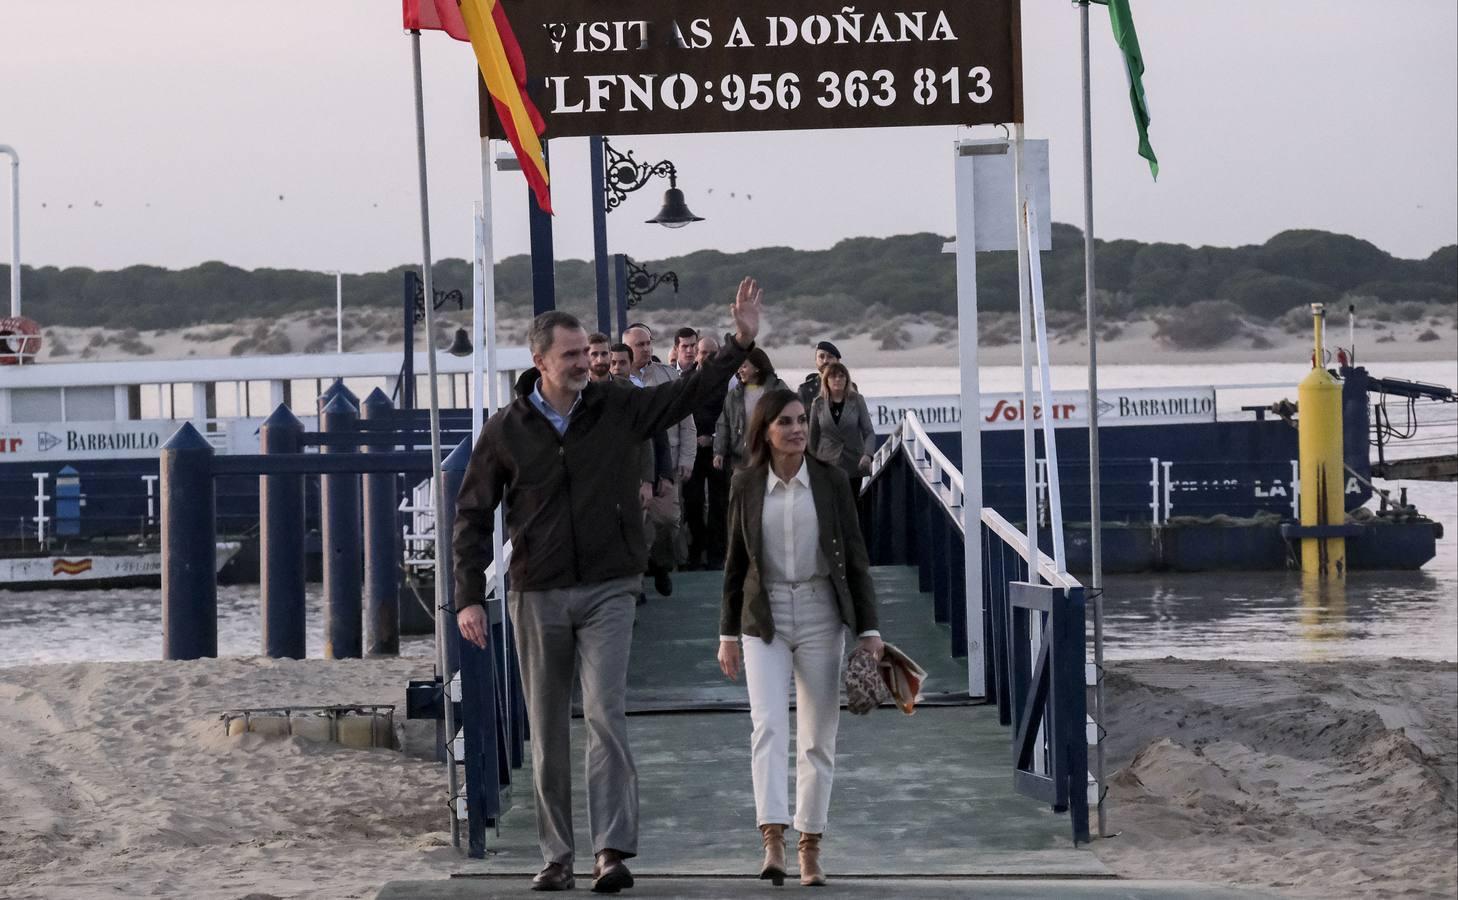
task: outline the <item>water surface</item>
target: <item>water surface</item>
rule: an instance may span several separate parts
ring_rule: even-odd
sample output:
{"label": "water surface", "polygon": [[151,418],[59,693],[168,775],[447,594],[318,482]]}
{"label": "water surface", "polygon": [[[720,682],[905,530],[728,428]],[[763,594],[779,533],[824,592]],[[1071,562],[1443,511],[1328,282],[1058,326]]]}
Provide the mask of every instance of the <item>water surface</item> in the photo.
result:
{"label": "water surface", "polygon": [[[1458,660],[1458,483],[1381,482],[1395,492],[1406,486],[1409,500],[1445,527],[1436,558],[1418,572],[1353,572],[1342,591],[1322,595],[1305,590],[1299,574],[1278,572],[1110,576],[1105,585],[1106,645],[1109,658],[1176,656],[1192,658],[1305,659],[1400,656],[1427,659]],[[161,652],[161,594],[156,588],[101,591],[0,592],[0,667],[46,662],[158,659]],[[1294,384],[1306,370],[1300,365],[1244,364],[1228,366],[1101,366],[1101,383],[1108,386],[1290,383],[1291,391],[1274,394],[1295,397]],[[261,649],[258,586],[230,586],[219,588],[219,652],[224,655],[252,655]],[[955,368],[858,369],[856,376],[864,391],[875,394],[956,393]],[[1456,405],[1428,405],[1419,411],[1426,420],[1418,442],[1396,447],[1394,457],[1453,452],[1458,446]],[[1453,385],[1458,382],[1458,363],[1370,363],[1372,374]],[[317,585],[308,586],[308,655],[322,656],[322,603]],[[984,367],[985,390],[1018,390],[1021,376],[1015,367]],[[1222,415],[1248,402],[1271,402],[1273,390],[1221,392]],[[1083,386],[1084,370],[1067,366],[1054,369],[1054,387],[1071,390]],[[403,653],[430,657],[433,641],[425,637],[404,640]],[[715,623],[705,623],[706,641],[713,641]]]}

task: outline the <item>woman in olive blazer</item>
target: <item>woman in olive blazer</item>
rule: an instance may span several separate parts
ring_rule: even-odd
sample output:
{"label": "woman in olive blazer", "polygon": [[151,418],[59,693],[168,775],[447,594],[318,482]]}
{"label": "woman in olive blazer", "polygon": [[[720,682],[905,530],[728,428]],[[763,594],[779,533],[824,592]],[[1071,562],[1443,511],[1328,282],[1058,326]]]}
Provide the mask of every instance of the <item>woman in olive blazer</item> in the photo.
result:
{"label": "woman in olive blazer", "polygon": [[808,416],[795,391],[783,389],[767,391],[757,404],[747,432],[748,464],[732,477],[729,501],[729,532],[720,623],[719,664],[726,677],[737,679],[741,661],[746,675],[753,727],[751,750],[756,813],[765,855],[759,876],[782,884],[785,871],[784,830],[788,824],[787,763],[789,744],[788,685],[795,682],[797,770],[795,829],[800,833],[799,852],[801,884],[818,885],[826,881],[818,856],[829,806],[840,708],[839,699],[846,627],[853,629],[864,648],[879,658],[882,651],[875,594],[853,494],[842,470],[808,455]]}

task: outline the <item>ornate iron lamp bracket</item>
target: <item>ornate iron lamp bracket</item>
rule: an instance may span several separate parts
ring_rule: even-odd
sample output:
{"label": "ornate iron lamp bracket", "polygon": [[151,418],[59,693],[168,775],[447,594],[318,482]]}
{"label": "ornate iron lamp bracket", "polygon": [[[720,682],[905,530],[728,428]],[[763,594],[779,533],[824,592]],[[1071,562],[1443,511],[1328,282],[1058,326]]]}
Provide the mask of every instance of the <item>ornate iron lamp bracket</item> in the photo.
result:
{"label": "ornate iron lamp bracket", "polygon": [[668,283],[672,285],[675,295],[679,289],[678,275],[671,270],[660,275],[651,273],[625,256],[624,259],[627,270],[627,294],[626,303],[629,308],[635,308],[642,300],[644,296],[652,292],[662,283]]}
{"label": "ornate iron lamp bracket", "polygon": [[606,211],[610,212],[626,201],[627,195],[644,187],[650,179],[656,176],[669,178],[671,187],[676,187],[676,169],[671,161],[665,160],[653,164],[641,163],[634,158],[633,151],[622,153],[613,148],[609,141],[604,138],[605,170],[604,186]]}
{"label": "ornate iron lamp bracket", "polygon": [[[447,290],[436,289],[434,292],[433,311],[438,311],[447,303],[454,302],[458,311],[464,311],[464,293],[458,288]],[[415,282],[416,288],[414,303],[415,308],[414,319],[415,323],[423,323],[425,316],[425,299],[423,282],[417,278]]]}

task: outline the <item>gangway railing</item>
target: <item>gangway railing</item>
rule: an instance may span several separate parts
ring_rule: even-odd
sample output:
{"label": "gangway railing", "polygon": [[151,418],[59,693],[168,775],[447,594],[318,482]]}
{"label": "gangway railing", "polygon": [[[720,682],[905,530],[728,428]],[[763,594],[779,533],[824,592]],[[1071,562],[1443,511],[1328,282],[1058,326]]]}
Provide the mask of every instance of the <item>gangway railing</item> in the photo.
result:
{"label": "gangway railing", "polygon": [[[915,413],[909,410],[873,457],[870,476],[861,490],[870,505],[871,524],[867,542],[874,564],[915,564],[921,591],[932,594],[935,620],[949,626],[951,655],[968,660],[970,694],[977,683],[985,686],[985,698],[997,705],[1000,723],[1013,729],[1014,784],[1020,792],[1049,803],[1056,812],[1069,811],[1075,843],[1089,840],[1089,807],[1104,805],[1102,675],[1093,663],[1086,637],[1085,588],[1038,548],[1030,548],[1026,535],[991,508],[980,508],[975,543],[968,544],[964,476],[931,440]],[[982,582],[969,598],[966,552],[974,547]],[[1089,745],[1095,747],[1093,772],[1089,766]],[[1087,714],[1091,691],[1093,715]]]}
{"label": "gangway railing", "polygon": [[457,730],[448,743],[450,765],[457,767],[461,776],[454,788],[447,782],[448,800],[454,815],[466,824],[468,855],[479,858],[485,854],[485,829],[494,826],[511,805],[512,770],[521,768],[524,762],[525,710],[516,680],[515,648],[505,610],[505,597],[499,595],[498,565],[509,568],[512,550],[510,541],[504,542],[501,562],[494,561],[485,569],[486,597],[485,603],[491,638],[484,651],[461,641],[460,667],[450,680],[447,693],[462,712],[453,718]]}

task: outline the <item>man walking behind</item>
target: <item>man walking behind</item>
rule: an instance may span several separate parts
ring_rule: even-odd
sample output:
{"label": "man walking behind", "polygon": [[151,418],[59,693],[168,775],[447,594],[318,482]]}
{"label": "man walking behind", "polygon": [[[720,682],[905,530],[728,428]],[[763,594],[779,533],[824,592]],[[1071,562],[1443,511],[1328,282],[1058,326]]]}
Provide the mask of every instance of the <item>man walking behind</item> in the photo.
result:
{"label": "man walking behind", "polygon": [[[656,487],[648,508],[648,521],[650,532],[648,573],[653,577],[656,591],[665,596],[672,594],[671,572],[678,562],[678,547],[680,510],[679,495],[680,488],[692,472],[697,449],[696,428],[693,415],[686,415],[681,421],[670,422],[666,430],[671,458],[671,478]],[[680,374],[674,367],[655,361],[652,352],[652,335],[644,325],[638,324],[629,327],[624,335],[625,341],[633,351],[631,380],[644,387],[654,387],[680,379]]]}
{"label": "man walking behind", "polygon": [[[687,567],[691,570],[699,568],[718,569],[723,567],[726,544],[728,476],[713,466],[713,445],[715,428],[728,393],[714,395],[694,410],[697,448],[692,473],[683,486],[682,499],[685,522],[690,534]],[[694,357],[697,365],[705,365],[716,356],[719,350],[719,340],[707,335],[697,342]]]}
{"label": "man walking behind", "polygon": [[611,893],[632,886],[633,878],[624,862],[638,853],[638,780],[628,744],[625,712],[628,662],[636,595],[648,554],[639,520],[639,447],[652,433],[680,420],[712,393],[724,391],[729,378],[753,344],[759,328],[762,294],[752,278],[741,281],[732,309],[736,331],[714,362],[686,378],[648,390],[588,379],[588,335],[572,315],[548,312],[533,321],[528,341],[540,377],[532,391],[491,416],[474,448],[459,495],[454,532],[457,622],[463,638],[482,648],[487,642],[484,571],[489,561],[494,508],[504,501],[511,548],[508,606],[514,626],[531,735],[534,786],[540,848],[546,866],[532,881],[533,890],[565,890],[574,887],[571,804],[570,721],[574,669],[579,670],[587,743],[588,822],[596,858],[593,891]]}

